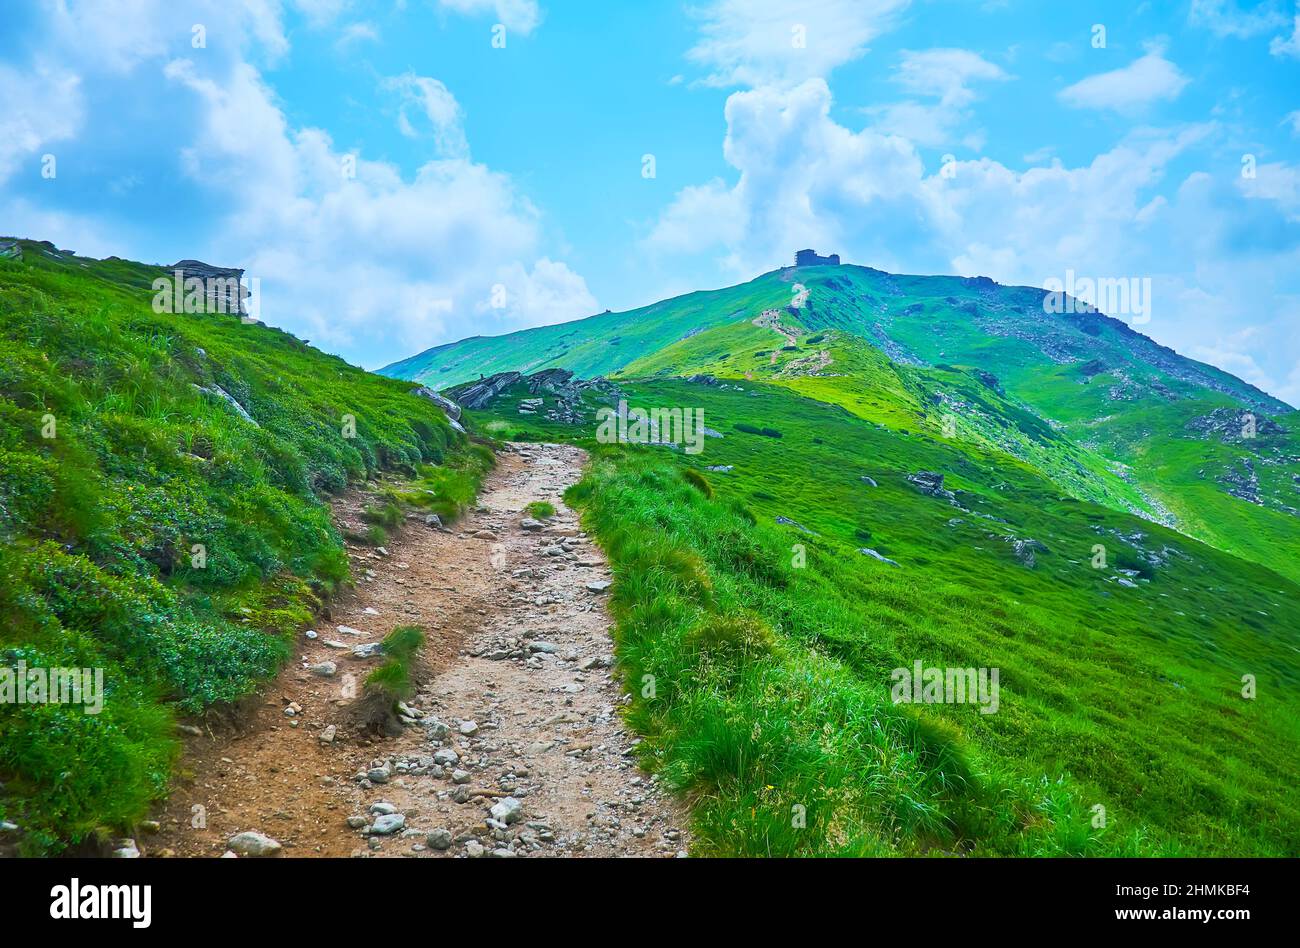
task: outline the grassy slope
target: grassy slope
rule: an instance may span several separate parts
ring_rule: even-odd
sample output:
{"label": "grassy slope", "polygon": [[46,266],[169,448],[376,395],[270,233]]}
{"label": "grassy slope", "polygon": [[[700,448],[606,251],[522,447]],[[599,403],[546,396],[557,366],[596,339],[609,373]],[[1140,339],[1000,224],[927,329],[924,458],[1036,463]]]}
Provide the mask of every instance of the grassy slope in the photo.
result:
{"label": "grassy slope", "polygon": [[[9,663],[105,668],[108,697],[98,716],[70,706],[30,705],[0,707],[0,816],[20,824],[29,851],[48,849],[136,821],[164,787],[174,753],[172,708],[191,712],[241,696],[276,669],[288,652],[288,636],[309,619],[320,598],[348,577],[347,558],[321,496],[385,468],[411,470],[423,462],[460,462],[461,440],[434,405],[408,395],[409,385],[371,376],[284,333],[219,315],[156,315],[150,307],[149,282],[161,271],[123,261],[52,257],[44,246],[24,241],[24,260],[0,260],[0,647]],[[247,408],[257,426],[194,386],[220,386]],[[205,546],[206,564],[194,568],[193,545]],[[344,437],[344,415],[355,416],[356,437]],[[49,415],[55,420],[54,438],[41,436]]]}
{"label": "grassy slope", "polygon": [[[1131,510],[1149,507],[1132,489],[1137,488],[1176,515],[1180,529],[1210,544],[1300,579],[1300,522],[1294,516],[1238,500],[1214,485],[1212,476],[1243,454],[1243,448],[1212,444],[1184,430],[1189,421],[1216,408],[1227,407],[1285,418],[1289,407],[1219,369],[1176,356],[1121,324],[1103,317],[1049,316],[1037,305],[1042,293],[1025,288],[1005,288],[1005,293],[971,292],[969,282],[956,278],[893,277],[850,267],[820,281],[814,278],[806,320],[811,328],[823,325],[855,326],[865,334],[871,324],[912,357],[933,365],[948,363],[994,370],[1007,393],[1058,425],[1071,440],[1091,454],[1130,466],[1130,488],[1117,488]],[[1300,506],[1294,475],[1300,474],[1300,430],[1292,423],[1289,435],[1279,437],[1283,462],[1259,470],[1264,491],[1293,507]],[[1058,363],[1045,356],[1044,349],[1076,355],[1080,362]],[[1097,359],[1106,370],[1090,376],[1080,369]],[[1087,464],[1089,476],[1109,477]],[[1052,475],[1058,472],[1038,459],[1039,467]],[[1209,477],[1199,474],[1209,460]]]}
{"label": "grassy slope", "polygon": [[[897,276],[862,267],[844,266],[776,270],[740,286],[668,300],[643,309],[488,339],[467,340],[392,366],[384,372],[442,387],[484,373],[563,366],[585,375],[610,374],[625,378],[711,373],[722,377],[770,380],[896,429],[939,431],[946,415],[955,420],[957,438],[997,448],[1035,467],[1072,495],[1160,520],[1172,514],[1181,531],[1300,580],[1300,519],[1281,507],[1300,508],[1300,428],[1293,423],[1267,464],[1256,464],[1264,503],[1257,506],[1219,489],[1215,479],[1261,445],[1213,444],[1185,429],[1189,421],[1222,406],[1286,419],[1290,407],[1221,370],[1178,356],[1117,321],[1096,315],[1044,314],[1041,290],[948,276]],[[800,330],[799,351],[784,351],[785,339],[750,321],[768,308],[781,310],[783,323]],[[797,364],[823,348],[833,357],[831,366],[814,375]],[[976,369],[994,372],[1002,393],[976,382]],[[809,291],[797,314],[789,309],[796,281]]]}
{"label": "grassy slope", "polygon": [[502,371],[531,372],[550,367],[569,368],[584,378],[608,374],[695,331],[730,322],[751,311],[756,315],[766,308],[785,305],[791,298],[790,286],[775,271],[743,285],[720,290],[701,291],[622,313],[608,313],[557,325],[540,327],[497,337],[476,337],[427,351],[379,370],[380,374],[417,381],[441,389]]}
{"label": "grassy slope", "polygon": [[[591,475],[573,495],[615,562],[620,659],[637,698],[631,715],[664,773],[693,793],[702,851],[757,854],[867,852],[1296,854],[1300,815],[1290,781],[1297,767],[1300,587],[1277,574],[1131,516],[1061,496],[1058,489],[1029,468],[915,431],[904,435],[767,384],[724,389],[663,379],[627,385],[634,405],[700,406],[708,425],[724,433],[695,458],[665,451],[600,449]],[[987,717],[968,705],[893,706],[889,701],[889,671],[918,659],[928,664],[1000,667],[1003,707]],[[479,420],[497,435],[569,439],[593,432],[523,420],[506,405]],[[916,492],[904,476],[919,469],[944,471],[966,507],[1010,522],[987,520]],[[1033,570],[1019,564],[1003,535],[1045,542]],[[680,478],[681,468],[732,464],[730,473],[706,473],[713,500]],[[1107,808],[1108,830],[1091,829],[1090,808],[1098,802]],[[1258,675],[1259,698],[1239,696],[1244,673]],[[779,429],[781,439],[744,434],[736,423]],[[868,545],[902,564],[893,568],[855,552]],[[1117,567],[1140,570],[1136,589],[1119,586]],[[808,830],[790,827],[793,805],[808,807]],[[815,538],[774,524],[781,515],[816,531]],[[1109,568],[1090,566],[1096,543],[1108,547]],[[1164,566],[1144,564],[1139,549],[1164,551]],[[807,567],[793,567],[795,543],[806,546]],[[656,698],[642,695],[645,674],[655,675]]]}
{"label": "grassy slope", "polygon": [[[1093,500],[1121,510],[1150,512],[1150,507],[1139,492],[1110,470],[1104,458],[1070,440],[1025,405],[981,383],[969,370],[942,364],[932,369],[895,364],[879,349],[854,334],[837,329],[803,330],[800,318],[786,312],[783,325],[801,327],[798,346],[788,347],[778,334],[745,321],[713,328],[637,360],[613,375],[617,378],[684,376],[704,372],[724,378],[770,381],[822,402],[839,405],[859,417],[900,430],[924,429],[933,435],[1001,451],[1034,466],[1075,497]],[[808,361],[823,352],[829,363],[810,373]],[[774,353],[773,340],[782,345]]]}

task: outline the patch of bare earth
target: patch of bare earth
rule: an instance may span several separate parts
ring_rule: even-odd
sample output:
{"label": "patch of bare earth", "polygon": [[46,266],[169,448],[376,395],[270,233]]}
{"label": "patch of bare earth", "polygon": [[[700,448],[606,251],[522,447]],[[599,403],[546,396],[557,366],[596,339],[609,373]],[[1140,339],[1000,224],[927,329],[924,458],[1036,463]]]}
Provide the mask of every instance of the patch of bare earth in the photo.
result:
{"label": "patch of bare earth", "polygon": [[[204,734],[189,737],[176,788],[160,816],[161,833],[139,840],[145,855],[221,856],[236,833],[255,832],[273,838],[294,856],[672,856],[687,849],[683,813],[633,761],[635,742],[617,714],[626,697],[612,675],[611,624],[604,604],[609,575],[602,552],[580,531],[576,515],[563,506],[561,495],[580,475],[583,452],[563,445],[509,445],[485,485],[478,507],[448,531],[413,516],[385,550],[350,547],[358,587],[297,643],[295,659],[238,723],[202,722]],[[429,639],[419,659],[420,688],[399,735],[387,738],[362,724],[363,680],[383,658],[356,658],[355,646],[378,642],[397,625],[421,625]],[[335,505],[339,526],[357,528],[367,496],[354,491]],[[525,523],[527,503],[549,500],[558,512],[545,523]]]}

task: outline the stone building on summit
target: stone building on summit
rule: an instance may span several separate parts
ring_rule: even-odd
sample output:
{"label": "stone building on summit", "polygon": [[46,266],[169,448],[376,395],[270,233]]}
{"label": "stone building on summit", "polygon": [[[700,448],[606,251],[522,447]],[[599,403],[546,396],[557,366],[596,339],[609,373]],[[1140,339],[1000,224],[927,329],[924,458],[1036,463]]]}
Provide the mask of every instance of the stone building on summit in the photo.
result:
{"label": "stone building on summit", "polygon": [[819,256],[812,248],[795,251],[795,267],[826,265],[835,266],[840,266],[840,258],[838,254],[832,254],[828,256]]}

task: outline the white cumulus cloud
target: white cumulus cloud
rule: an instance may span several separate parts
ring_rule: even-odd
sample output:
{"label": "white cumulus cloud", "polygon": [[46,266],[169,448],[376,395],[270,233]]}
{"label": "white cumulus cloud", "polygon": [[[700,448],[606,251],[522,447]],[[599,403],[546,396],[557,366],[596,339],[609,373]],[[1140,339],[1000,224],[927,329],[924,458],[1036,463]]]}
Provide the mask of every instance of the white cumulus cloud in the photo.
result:
{"label": "white cumulus cloud", "polygon": [[431,127],[439,155],[443,157],[468,157],[469,151],[463,128],[463,113],[459,104],[445,84],[435,78],[423,77],[410,72],[384,81],[384,87],[399,94],[402,100],[399,116],[399,129],[409,137],[418,137],[420,133],[410,119],[409,108],[418,108]]}
{"label": "white cumulus cloud", "polygon": [[[979,96],[973,87],[976,82],[1004,81],[1011,78],[1002,68],[969,50],[947,48],[919,51],[904,51],[893,81],[910,93],[933,100],[921,102],[912,100],[868,108],[867,113],[875,118],[875,125],[883,131],[899,134],[922,146],[939,147],[954,140],[957,128],[971,118],[969,107]],[[969,147],[980,148],[983,141],[983,133],[975,132],[963,137],[962,142]]]}
{"label": "white cumulus cloud", "polygon": [[1176,99],[1190,80],[1174,63],[1164,57],[1162,50],[1154,48],[1127,66],[1088,77],[1060,91],[1059,99],[1070,107],[1112,111],[1125,115],[1132,115],[1140,112],[1156,102]]}
{"label": "white cumulus cloud", "polygon": [[541,23],[542,13],[536,0],[438,0],[438,5],[445,10],[465,15],[490,14],[509,31],[528,35]]}
{"label": "white cumulus cloud", "polygon": [[833,69],[862,55],[871,40],[892,28],[910,0],[806,0],[798,5],[779,0],[714,0],[693,12],[700,21],[701,38],[688,52],[687,57],[710,71],[705,81],[719,86],[795,83],[814,77],[826,77]]}

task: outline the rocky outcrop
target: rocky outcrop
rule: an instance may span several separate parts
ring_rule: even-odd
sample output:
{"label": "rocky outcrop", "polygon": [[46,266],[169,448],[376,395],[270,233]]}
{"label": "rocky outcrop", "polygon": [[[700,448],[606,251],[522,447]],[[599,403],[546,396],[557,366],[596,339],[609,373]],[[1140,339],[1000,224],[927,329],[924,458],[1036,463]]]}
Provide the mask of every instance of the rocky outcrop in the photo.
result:
{"label": "rocky outcrop", "polygon": [[1218,408],[1205,415],[1193,418],[1185,425],[1185,429],[1205,438],[1213,436],[1223,441],[1238,441],[1250,438],[1252,429],[1255,437],[1287,434],[1287,430],[1267,416],[1233,408]]}
{"label": "rocky outcrop", "polygon": [[226,313],[243,317],[247,315],[243,299],[251,294],[243,285],[242,280],[245,270],[236,268],[222,268],[191,259],[178,261],[170,268],[174,275],[178,273],[182,286],[189,280],[197,278],[203,282],[208,312]]}
{"label": "rocky outcrop", "polygon": [[1047,546],[1039,541],[1031,539],[1025,539],[1009,536],[1004,538],[1007,542],[1011,543],[1014,554],[1019,562],[1026,567],[1032,569],[1036,564],[1036,554],[1049,552]]}
{"label": "rocky outcrop", "polygon": [[524,382],[532,398],[521,400],[519,411],[525,415],[540,415],[551,421],[564,424],[579,424],[590,420],[590,411],[583,400],[591,395],[598,401],[612,403],[625,396],[618,387],[602,376],[587,380],[577,379],[571,369],[549,368],[527,376],[517,372],[506,372],[449,389],[447,393],[467,409],[485,409],[516,383]]}
{"label": "rocky outcrop", "polygon": [[774,521],[779,525],[790,526],[803,533],[815,536],[816,534],[811,530],[805,527],[801,524],[791,519],[781,516],[777,516]]}
{"label": "rocky outcrop", "polygon": [[260,427],[246,409],[232,396],[219,386],[214,385],[206,387],[191,383],[195,389],[203,393],[221,400],[234,410],[239,416],[256,427]]}
{"label": "rocky outcrop", "polygon": [[0,240],[0,259],[8,258],[18,260],[22,260],[22,246],[15,240],[8,239],[4,240]]}
{"label": "rocky outcrop", "polygon": [[944,488],[944,475],[934,472],[921,471],[908,475],[906,479],[923,494],[951,502],[955,502],[955,494],[951,491]]}
{"label": "rocky outcrop", "polygon": [[489,406],[498,396],[523,378],[522,373],[510,371],[496,374],[476,382],[467,383],[449,390],[449,394],[463,407],[469,409],[480,409]]}
{"label": "rocky outcrop", "polygon": [[981,369],[977,369],[973,371],[977,380],[986,387],[1000,394],[1004,394],[1003,388],[998,378],[991,373]]}
{"label": "rocky outcrop", "polygon": [[428,399],[443,409],[452,428],[464,434],[465,430],[460,420],[462,412],[461,405],[422,385],[411,393],[417,396]]}
{"label": "rocky outcrop", "polygon": [[529,392],[534,395],[546,393],[561,395],[567,394],[574,376],[572,371],[560,368],[552,368],[540,371],[527,377],[527,384]]}
{"label": "rocky outcrop", "polygon": [[869,556],[883,563],[897,567],[901,565],[894,560],[886,557],[874,549],[870,548],[859,548],[858,553]]}
{"label": "rocky outcrop", "polygon": [[1256,505],[1261,505],[1258,477],[1250,457],[1237,458],[1236,467],[1228,467],[1216,481],[1228,494]]}

